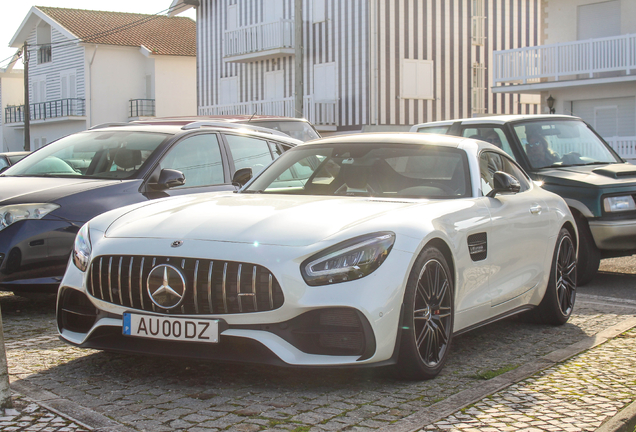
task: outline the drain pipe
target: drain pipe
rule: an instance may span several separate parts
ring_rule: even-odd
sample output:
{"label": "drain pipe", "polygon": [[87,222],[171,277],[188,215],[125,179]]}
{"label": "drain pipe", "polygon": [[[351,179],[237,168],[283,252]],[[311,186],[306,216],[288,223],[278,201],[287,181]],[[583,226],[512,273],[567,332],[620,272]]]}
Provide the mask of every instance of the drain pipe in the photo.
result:
{"label": "drain pipe", "polygon": [[89,85],[88,92],[89,90],[88,109],[88,125],[87,129],[93,126],[92,117],[93,119],[92,106],[92,65],[94,61],[98,45],[95,43],[93,53],[91,59],[89,63],[88,71],[89,77]]}

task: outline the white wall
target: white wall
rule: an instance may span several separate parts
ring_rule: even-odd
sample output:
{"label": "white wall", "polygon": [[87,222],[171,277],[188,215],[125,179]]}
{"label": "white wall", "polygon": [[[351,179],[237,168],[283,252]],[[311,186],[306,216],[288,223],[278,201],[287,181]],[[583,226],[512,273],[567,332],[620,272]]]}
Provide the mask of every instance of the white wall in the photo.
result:
{"label": "white wall", "polygon": [[24,83],[22,71],[17,72],[0,72],[0,106],[1,110],[0,115],[0,149],[3,151],[19,151],[23,150],[23,133],[22,129],[17,129],[9,126],[4,123],[5,117],[5,109],[7,105],[22,105],[24,102]]}
{"label": "white wall", "polygon": [[153,56],[155,67],[154,81],[155,85],[156,117],[168,116],[184,116],[197,114],[196,57],[170,56]]}
{"label": "white wall", "polygon": [[[591,4],[602,3],[602,0],[544,0],[545,8],[545,33],[546,37],[543,44],[551,44],[564,42],[577,41],[578,6]],[[631,34],[636,33],[636,1],[632,0],[620,0],[621,4],[621,25],[620,34]]]}
{"label": "white wall", "polygon": [[[99,45],[88,74],[90,78],[88,97],[86,102],[87,108],[88,123],[92,126],[103,123],[114,122],[128,122],[129,99],[146,99],[146,73],[152,60],[143,55],[138,48],[130,47],[120,47]],[[93,55],[93,47],[87,47],[86,60],[89,63]]]}

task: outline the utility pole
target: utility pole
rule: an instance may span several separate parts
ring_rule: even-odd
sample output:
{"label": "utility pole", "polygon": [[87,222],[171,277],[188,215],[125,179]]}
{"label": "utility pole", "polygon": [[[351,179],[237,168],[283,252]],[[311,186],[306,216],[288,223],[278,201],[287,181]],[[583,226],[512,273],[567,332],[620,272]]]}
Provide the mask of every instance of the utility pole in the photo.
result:
{"label": "utility pole", "polygon": [[295,73],[294,88],[295,95],[294,104],[296,117],[303,118],[304,116],[304,80],[303,59],[304,55],[303,44],[303,0],[294,0],[294,12],[295,16],[294,25],[295,65],[294,69]]}
{"label": "utility pole", "polygon": [[23,49],[24,77],[24,146],[24,151],[30,151],[30,114],[29,91],[29,64],[28,43],[29,42],[25,41]]}

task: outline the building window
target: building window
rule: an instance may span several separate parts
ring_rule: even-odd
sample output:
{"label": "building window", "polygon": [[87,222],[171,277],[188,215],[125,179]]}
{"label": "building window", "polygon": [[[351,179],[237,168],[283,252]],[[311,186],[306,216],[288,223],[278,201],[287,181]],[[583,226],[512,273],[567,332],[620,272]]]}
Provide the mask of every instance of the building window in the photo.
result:
{"label": "building window", "polygon": [[434,99],[434,62],[429,60],[424,60],[402,59],[401,86],[400,97],[404,99]]}
{"label": "building window", "polygon": [[44,63],[51,62],[51,26],[45,22],[41,22],[36,29],[36,44],[39,46],[38,51],[38,64]]}
{"label": "building window", "polygon": [[314,102],[335,102],[337,99],[337,89],[336,62],[320,64],[314,65]]}
{"label": "building window", "polygon": [[228,105],[235,104],[239,102],[238,82],[238,77],[231,77],[219,79],[218,83],[219,93],[219,105]]}
{"label": "building window", "polygon": [[485,84],[485,68],[483,64],[479,63],[473,63],[472,70],[472,113],[475,114],[486,113],[485,104],[486,87]]}
{"label": "building window", "polygon": [[313,23],[318,23],[326,21],[326,4],[325,0],[313,0],[312,9],[312,17]]}
{"label": "building window", "polygon": [[472,0],[472,15],[471,19],[472,21],[471,25],[472,45],[484,45],[486,37],[485,34],[486,25],[485,24],[486,21],[484,5],[484,0]]}

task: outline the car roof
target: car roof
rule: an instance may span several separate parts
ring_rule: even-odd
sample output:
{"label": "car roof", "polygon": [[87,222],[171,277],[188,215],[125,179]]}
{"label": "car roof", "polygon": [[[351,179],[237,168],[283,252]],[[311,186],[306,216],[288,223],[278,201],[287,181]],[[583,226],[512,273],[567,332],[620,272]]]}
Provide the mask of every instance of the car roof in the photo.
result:
{"label": "car roof", "polygon": [[98,125],[93,127],[88,131],[102,131],[106,129],[116,131],[154,132],[175,135],[204,129],[216,131],[246,133],[261,138],[272,140],[283,141],[292,145],[297,145],[303,142],[282,133],[275,131],[268,132],[267,129],[259,130],[252,130],[249,126],[245,125],[238,126],[234,125],[220,125],[213,122],[198,121],[196,122],[189,121],[182,125],[168,124],[117,123]]}
{"label": "car roof", "polygon": [[579,120],[581,118],[567,115],[543,114],[528,114],[526,115],[500,115],[476,117],[459,119],[448,120],[416,124],[411,128],[416,128],[426,126],[438,126],[451,125],[457,122],[468,125],[473,124],[482,124],[486,123],[491,124],[503,124],[511,122],[524,121],[528,121],[544,119],[556,119]]}
{"label": "car roof", "polygon": [[369,133],[361,133],[345,135],[339,135],[310,141],[302,144],[301,147],[329,144],[375,144],[379,143],[398,144],[411,144],[432,145],[451,148],[464,148],[474,146],[477,150],[481,150],[482,148],[495,149],[505,154],[502,150],[491,144],[481,141],[473,139],[448,135],[432,134],[409,132],[373,132]]}
{"label": "car roof", "polygon": [[158,117],[146,119],[136,120],[132,123],[145,124],[161,124],[184,125],[191,122],[206,121],[246,122],[252,121],[273,121],[309,122],[303,118],[286,117],[282,116],[256,115],[210,115],[208,116],[185,116],[163,117]]}

